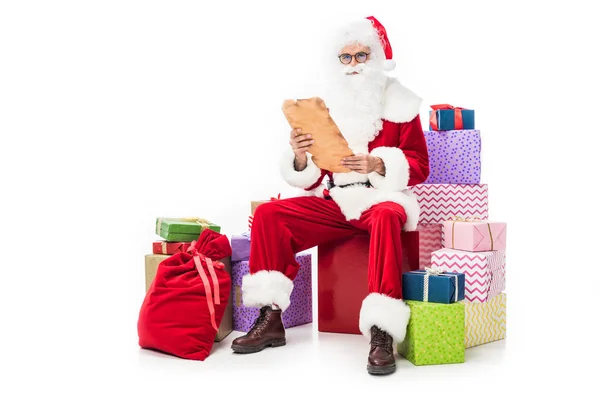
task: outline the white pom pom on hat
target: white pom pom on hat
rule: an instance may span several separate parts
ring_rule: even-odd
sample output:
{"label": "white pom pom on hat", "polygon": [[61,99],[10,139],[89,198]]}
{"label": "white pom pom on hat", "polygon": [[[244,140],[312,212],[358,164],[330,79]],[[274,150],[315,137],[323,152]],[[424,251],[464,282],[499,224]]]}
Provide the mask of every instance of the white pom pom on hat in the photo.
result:
{"label": "white pom pom on hat", "polygon": [[391,71],[395,68],[396,64],[397,63],[393,60],[389,59],[383,62],[383,70],[386,71]]}

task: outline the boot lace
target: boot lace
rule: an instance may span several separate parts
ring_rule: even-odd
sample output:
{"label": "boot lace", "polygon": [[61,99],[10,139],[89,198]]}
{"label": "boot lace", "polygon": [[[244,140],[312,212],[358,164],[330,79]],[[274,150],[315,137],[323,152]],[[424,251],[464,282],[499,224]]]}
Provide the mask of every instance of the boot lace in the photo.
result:
{"label": "boot lace", "polygon": [[371,342],[370,342],[372,346],[377,346],[386,348],[386,349],[392,346],[392,337],[386,332],[375,326],[371,329]]}
{"label": "boot lace", "polygon": [[266,327],[267,323],[267,311],[269,308],[269,306],[265,306],[260,309],[260,313],[249,332],[247,333],[259,333]]}

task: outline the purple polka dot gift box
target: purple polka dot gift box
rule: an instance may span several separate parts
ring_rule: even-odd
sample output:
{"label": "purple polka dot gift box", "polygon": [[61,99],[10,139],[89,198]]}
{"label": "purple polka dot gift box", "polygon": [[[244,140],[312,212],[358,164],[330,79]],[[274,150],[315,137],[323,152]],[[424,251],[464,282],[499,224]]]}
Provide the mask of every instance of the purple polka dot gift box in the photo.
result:
{"label": "purple polka dot gift box", "polygon": [[427,184],[480,184],[481,166],[480,154],[481,152],[481,139],[479,130],[452,130],[450,131],[424,131],[424,133],[427,144],[429,158],[430,172],[428,179],[423,183]]}
{"label": "purple polka dot gift box", "polygon": [[249,260],[250,250],[250,232],[246,232],[241,234],[231,236],[231,242],[232,252],[231,260],[234,264],[239,261],[245,261]]}
{"label": "purple polka dot gift box", "polygon": [[[294,281],[294,287],[290,296],[290,305],[282,315],[283,327],[288,328],[312,322],[312,289],[311,266],[311,254],[298,254],[296,259],[300,266],[299,271]],[[240,261],[232,265],[233,307],[233,329],[237,331],[248,332],[259,314],[259,309],[246,307],[243,304],[243,298],[241,288],[243,276],[249,273],[249,265],[248,261]]]}

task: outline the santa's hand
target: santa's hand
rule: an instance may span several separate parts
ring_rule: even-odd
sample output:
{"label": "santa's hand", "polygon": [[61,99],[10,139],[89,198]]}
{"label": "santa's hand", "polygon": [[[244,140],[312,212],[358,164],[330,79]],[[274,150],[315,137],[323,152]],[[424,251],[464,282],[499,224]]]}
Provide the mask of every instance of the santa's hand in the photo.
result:
{"label": "santa's hand", "polygon": [[356,154],[358,155],[345,157],[342,161],[342,165],[357,173],[367,174],[375,171],[382,175],[385,175],[385,166],[381,158],[372,156],[367,154]]}
{"label": "santa's hand", "polygon": [[310,134],[301,134],[301,129],[293,129],[290,133],[290,139],[289,143],[295,155],[294,166],[297,171],[301,171],[305,169],[307,165],[307,160],[306,151],[311,147],[314,142]]}
{"label": "santa's hand", "polygon": [[290,139],[289,143],[296,156],[305,156],[306,151],[309,149],[314,142],[312,138],[311,134],[301,134],[301,129],[293,129],[290,134]]}

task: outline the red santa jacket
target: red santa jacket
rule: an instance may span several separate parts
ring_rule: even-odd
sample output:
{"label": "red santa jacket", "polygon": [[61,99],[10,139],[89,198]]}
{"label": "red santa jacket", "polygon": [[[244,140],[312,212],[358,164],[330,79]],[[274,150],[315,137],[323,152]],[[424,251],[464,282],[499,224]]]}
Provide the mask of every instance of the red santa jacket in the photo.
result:
{"label": "red santa jacket", "polygon": [[281,159],[280,170],[283,177],[291,186],[305,189],[307,194],[321,196],[324,188],[323,181],[326,175],[337,185],[347,185],[353,183],[369,181],[372,187],[361,185],[342,187],[337,186],[328,191],[331,198],[339,205],[342,212],[348,220],[358,219],[363,212],[375,204],[387,201],[393,201],[403,206],[408,217],[404,230],[416,230],[420,211],[416,199],[408,187],[424,182],[429,175],[429,163],[426,144],[419,116],[421,99],[394,79],[389,77],[384,96],[382,126],[381,130],[370,140],[356,141],[348,144],[355,153],[366,153],[382,159],[385,165],[385,177],[376,172],[361,174],[355,172],[341,173],[332,173],[317,167],[308,154],[308,166],[302,171],[295,171],[294,166],[294,154],[289,148]]}

